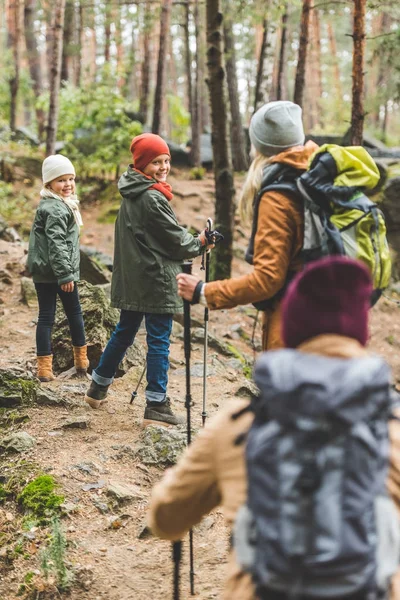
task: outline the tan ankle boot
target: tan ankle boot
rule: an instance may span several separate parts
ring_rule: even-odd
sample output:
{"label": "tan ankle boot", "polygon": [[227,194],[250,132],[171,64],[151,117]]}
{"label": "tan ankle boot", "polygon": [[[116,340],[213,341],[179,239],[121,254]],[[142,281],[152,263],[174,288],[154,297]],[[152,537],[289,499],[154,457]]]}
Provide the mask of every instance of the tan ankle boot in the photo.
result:
{"label": "tan ankle boot", "polygon": [[46,356],[37,356],[37,376],[41,382],[46,382],[51,381],[55,379],[52,369],[52,365],[53,357],[51,354]]}
{"label": "tan ankle boot", "polygon": [[76,369],[77,373],[82,374],[86,373],[89,366],[89,361],[87,357],[87,345],[80,347],[73,347],[74,361],[74,365]]}

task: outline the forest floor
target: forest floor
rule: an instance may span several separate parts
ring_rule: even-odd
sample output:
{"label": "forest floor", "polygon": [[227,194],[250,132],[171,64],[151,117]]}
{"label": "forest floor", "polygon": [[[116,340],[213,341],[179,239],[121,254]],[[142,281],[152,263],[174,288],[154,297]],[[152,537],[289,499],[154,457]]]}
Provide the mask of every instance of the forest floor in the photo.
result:
{"label": "forest floor", "polygon": [[[67,540],[67,559],[77,575],[75,583],[65,596],[73,600],[145,600],[172,597],[172,567],[170,543],[153,538],[145,528],[147,507],[153,484],[163,475],[163,469],[144,465],[133,455],[142,431],[144,397],[143,385],[134,404],[128,404],[139,374],[133,369],[113,384],[105,410],[93,411],[82,401],[87,382],[58,380],[41,386],[70,392],[72,403],[67,407],[26,407],[22,412],[27,418],[22,428],[36,439],[37,445],[21,457],[55,478],[66,501],[73,507],[61,521]],[[0,242],[0,270],[5,269],[12,275],[9,281],[0,283],[0,366],[31,368],[34,364],[36,310],[22,303],[20,281],[24,251],[20,244]],[[48,529],[32,527],[28,534],[21,529],[21,516],[15,504],[0,504],[0,529],[23,548],[10,560],[5,560],[0,548],[0,600],[19,598],[59,598],[60,594],[29,595],[20,586],[27,574],[39,575],[41,550],[48,542]],[[221,510],[216,510],[194,529],[195,579],[195,598],[206,600],[219,597],[223,585],[229,535]],[[214,186],[211,174],[201,181],[190,181],[186,171],[175,171],[170,179],[175,193],[173,203],[179,222],[200,230],[213,213]],[[399,306],[383,298],[371,311],[371,350],[384,356],[393,368],[395,382],[400,384],[400,329]],[[256,311],[248,306],[210,313],[209,332],[221,341],[229,341],[251,361],[254,355],[250,341]],[[209,417],[233,398],[246,379],[231,360],[210,347],[208,357],[209,368],[207,410]],[[97,221],[105,209],[103,204],[91,204],[82,210],[84,223],[82,243],[112,255],[114,225]],[[169,392],[175,410],[184,416],[185,380],[183,339],[179,335],[172,335]],[[203,346],[195,343],[190,363],[198,366],[198,375],[192,378],[194,428],[201,428]],[[140,499],[115,511],[108,511],[105,490],[110,483],[136,486]],[[250,230],[237,221],[235,235],[235,257],[232,270],[235,276],[249,272],[250,268],[241,258]],[[90,421],[88,429],[62,429],[62,423],[71,416],[87,416]],[[182,571],[182,598],[189,598],[188,544],[185,542]],[[196,305],[192,315],[202,321],[204,310]],[[119,514],[121,526],[112,527],[111,520]],[[200,260],[195,260],[194,272],[200,273]],[[2,456],[0,467],[12,459]],[[256,343],[261,343],[259,326],[256,333]],[[143,333],[138,335],[144,344]]]}

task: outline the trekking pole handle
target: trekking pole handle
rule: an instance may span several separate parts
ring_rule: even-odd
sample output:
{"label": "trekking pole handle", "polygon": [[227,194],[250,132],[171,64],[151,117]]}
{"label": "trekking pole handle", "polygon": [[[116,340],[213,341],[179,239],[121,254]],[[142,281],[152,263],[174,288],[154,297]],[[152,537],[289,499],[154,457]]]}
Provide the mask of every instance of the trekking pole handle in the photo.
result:
{"label": "trekking pole handle", "polygon": [[183,273],[188,274],[192,274],[192,261],[184,261],[182,264],[182,269]]}

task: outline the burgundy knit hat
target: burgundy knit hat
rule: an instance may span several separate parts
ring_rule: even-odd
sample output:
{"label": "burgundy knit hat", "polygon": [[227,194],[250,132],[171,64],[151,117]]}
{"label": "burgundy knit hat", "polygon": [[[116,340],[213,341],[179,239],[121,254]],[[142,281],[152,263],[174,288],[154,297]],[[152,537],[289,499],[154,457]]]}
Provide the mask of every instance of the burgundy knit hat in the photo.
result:
{"label": "burgundy knit hat", "polygon": [[367,268],[362,262],[344,257],[336,256],[322,259],[314,262],[294,278],[287,291],[282,303],[282,336],[286,347],[295,348],[305,341],[321,334],[336,334],[354,338],[365,346],[368,339],[368,312],[371,305],[370,300],[373,288],[370,274]]}
{"label": "burgundy knit hat", "polygon": [[132,154],[134,167],[142,172],[150,162],[156,157],[162,154],[166,154],[170,157],[170,151],[166,142],[158,135],[150,133],[144,133],[132,139],[130,150]]}

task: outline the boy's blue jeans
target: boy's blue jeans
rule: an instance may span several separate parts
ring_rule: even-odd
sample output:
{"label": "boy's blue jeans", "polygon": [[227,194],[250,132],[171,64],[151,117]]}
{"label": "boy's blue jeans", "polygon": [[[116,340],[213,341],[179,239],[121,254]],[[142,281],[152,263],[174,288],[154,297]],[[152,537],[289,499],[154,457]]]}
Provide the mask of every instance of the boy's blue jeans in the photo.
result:
{"label": "boy's blue jeans", "polygon": [[108,385],[112,383],[115,373],[127,350],[133,343],[137,332],[144,316],[147,335],[147,385],[145,394],[147,402],[165,402],[168,379],[170,337],[172,326],[173,314],[158,314],[133,311],[121,310],[120,319],[101,357],[99,364],[92,374],[93,381],[101,385]]}

